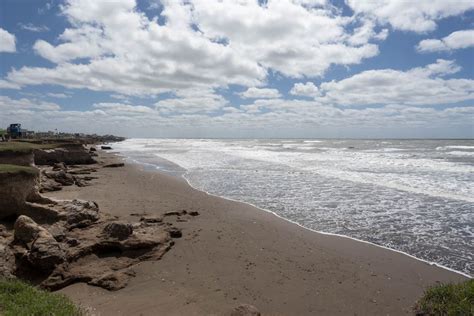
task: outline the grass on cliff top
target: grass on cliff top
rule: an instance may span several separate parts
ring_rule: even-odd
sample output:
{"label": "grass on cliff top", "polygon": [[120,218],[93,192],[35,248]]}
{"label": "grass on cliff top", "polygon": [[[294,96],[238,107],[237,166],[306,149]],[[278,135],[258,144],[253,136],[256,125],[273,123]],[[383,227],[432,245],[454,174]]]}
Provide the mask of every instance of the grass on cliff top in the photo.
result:
{"label": "grass on cliff top", "polygon": [[25,166],[14,165],[6,164],[0,164],[0,174],[12,174],[21,173],[32,174],[36,174],[39,172],[36,168]]}
{"label": "grass on cliff top", "polygon": [[444,284],[433,286],[426,290],[423,297],[418,302],[415,308],[416,315],[432,315],[455,316],[474,315],[474,280],[473,279],[457,284]]}
{"label": "grass on cliff top", "polygon": [[5,316],[30,315],[39,316],[47,316],[51,315],[60,316],[73,316],[84,315],[80,308],[76,307],[67,297],[61,294],[52,293],[41,290],[18,280],[8,280],[0,279],[0,315]]}
{"label": "grass on cliff top", "polygon": [[11,141],[7,142],[0,142],[0,152],[4,152],[8,151],[12,152],[23,153],[31,152],[35,149],[50,149],[59,147],[63,144],[59,143],[55,143],[41,144],[23,141]]}

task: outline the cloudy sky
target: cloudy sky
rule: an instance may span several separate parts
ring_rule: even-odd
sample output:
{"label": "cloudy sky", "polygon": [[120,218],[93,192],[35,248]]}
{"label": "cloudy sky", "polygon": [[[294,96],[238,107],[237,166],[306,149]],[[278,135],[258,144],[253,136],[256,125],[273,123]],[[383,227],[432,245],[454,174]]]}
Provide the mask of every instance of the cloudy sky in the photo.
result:
{"label": "cloudy sky", "polygon": [[474,2],[469,0],[366,0],[103,0],[1,0],[0,6],[0,124],[3,128],[10,122],[21,122],[27,129],[109,133],[133,137],[452,137],[474,138]]}

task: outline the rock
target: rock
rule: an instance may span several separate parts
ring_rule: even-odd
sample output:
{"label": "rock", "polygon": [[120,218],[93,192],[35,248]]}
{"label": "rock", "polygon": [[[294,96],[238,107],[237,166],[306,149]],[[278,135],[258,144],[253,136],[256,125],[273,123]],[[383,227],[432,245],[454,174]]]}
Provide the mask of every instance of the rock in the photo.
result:
{"label": "rock", "polygon": [[129,278],[136,275],[132,270],[128,270],[124,271],[116,271],[108,273],[98,278],[91,280],[87,284],[101,287],[111,291],[115,291],[124,288],[128,284]]}
{"label": "rock", "polygon": [[97,163],[91,156],[88,150],[81,144],[66,144],[59,148],[46,150],[38,149],[34,149],[34,161],[36,165],[53,165],[56,163],[63,163],[67,165],[82,164],[92,164]]}
{"label": "rock", "polygon": [[28,261],[32,264],[34,268],[46,273],[50,273],[57,266],[65,261],[65,253],[61,246],[53,237],[48,231],[42,229],[38,234],[31,246],[31,248],[28,254]]}
{"label": "rock", "polygon": [[66,164],[65,166],[64,162],[57,162],[59,163],[54,163],[53,166],[52,170],[54,171],[58,171],[61,170],[66,171],[67,169]]}
{"label": "rock", "polygon": [[181,230],[175,227],[171,226],[171,227],[166,228],[166,230],[169,234],[171,238],[180,238],[182,237],[182,233]]}
{"label": "rock", "polygon": [[104,165],[104,168],[111,168],[122,167],[126,164],[122,163],[114,163],[110,164]]}
{"label": "rock", "polygon": [[45,230],[44,228],[37,224],[34,220],[27,216],[22,215],[17,218],[14,224],[14,241],[21,242],[25,244],[29,244],[35,240],[40,232]]}
{"label": "rock", "polygon": [[104,227],[103,232],[107,236],[121,240],[127,239],[133,232],[133,228],[131,224],[122,222],[111,222],[113,223],[109,223]]}
{"label": "rock", "polygon": [[260,316],[261,314],[256,307],[253,306],[248,304],[241,304],[233,309],[231,313],[231,316]]}
{"label": "rock", "polygon": [[109,146],[101,146],[101,149],[104,150],[110,150],[113,148]]}
{"label": "rock", "polygon": [[30,172],[0,173],[0,220],[17,215],[21,215],[20,213],[25,207],[26,200],[28,201],[40,199],[38,189],[39,172],[33,172],[36,170],[32,168]]}
{"label": "rock", "polygon": [[191,216],[198,216],[199,214],[199,212],[197,211],[190,211],[188,214]]}
{"label": "rock", "polygon": [[62,185],[51,179],[43,177],[41,180],[39,192],[41,193],[48,192],[52,192],[62,190]]}
{"label": "rock", "polygon": [[159,216],[155,216],[157,217],[141,217],[140,220],[141,222],[148,223],[161,223],[163,220],[163,218]]}
{"label": "rock", "polygon": [[95,202],[79,200],[74,200],[65,204],[64,209],[66,213],[66,220],[68,225],[70,229],[78,227],[86,227],[98,221],[100,217],[99,214],[99,210],[98,206]]}
{"label": "rock", "polygon": [[45,176],[53,180],[62,185],[67,186],[73,185],[75,182],[74,177],[70,174],[63,170],[58,171],[44,172]]}
{"label": "rock", "polygon": [[180,211],[172,211],[164,213],[164,216],[177,216],[186,215],[187,213],[187,211],[186,210],[182,210]]}
{"label": "rock", "polygon": [[94,147],[92,147],[88,150],[91,152],[95,152],[98,150]]}

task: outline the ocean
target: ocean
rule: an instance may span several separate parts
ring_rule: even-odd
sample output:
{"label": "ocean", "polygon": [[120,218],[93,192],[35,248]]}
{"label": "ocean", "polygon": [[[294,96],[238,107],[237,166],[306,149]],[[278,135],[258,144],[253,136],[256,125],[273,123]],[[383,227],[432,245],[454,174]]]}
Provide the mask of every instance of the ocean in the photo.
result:
{"label": "ocean", "polygon": [[129,139],[123,142],[114,144],[114,148],[130,160],[150,168],[185,178],[193,187],[215,195],[252,204],[309,229],[321,232],[342,235],[397,250],[427,261],[470,275],[474,273],[474,140],[359,140],[337,139],[247,139],[243,140],[215,139]]}

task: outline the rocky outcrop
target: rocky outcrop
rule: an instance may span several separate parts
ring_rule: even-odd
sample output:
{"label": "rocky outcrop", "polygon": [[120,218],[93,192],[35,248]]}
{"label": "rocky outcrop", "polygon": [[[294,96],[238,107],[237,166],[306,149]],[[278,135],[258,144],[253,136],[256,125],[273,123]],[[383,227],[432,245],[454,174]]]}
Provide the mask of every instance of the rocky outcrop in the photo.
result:
{"label": "rocky outcrop", "polygon": [[3,240],[0,246],[4,250],[0,256],[0,262],[5,266],[0,271],[4,275],[12,274],[32,280],[38,280],[43,288],[55,290],[76,282],[82,282],[112,290],[123,288],[134,274],[130,267],[143,260],[159,260],[172,246],[177,233],[182,232],[171,224],[161,221],[143,221],[132,223],[121,221],[109,215],[100,212],[97,203],[90,201],[74,200],[72,201],[59,201],[53,205],[30,204],[38,209],[33,213],[50,211],[50,220],[37,221],[32,217],[21,215],[16,220],[10,237]]}
{"label": "rocky outcrop", "polygon": [[96,163],[87,149],[81,144],[67,144],[60,148],[52,149],[47,150],[39,149],[34,150],[34,161],[36,165],[53,165],[57,163],[63,163],[67,165],[84,164],[92,164]]}
{"label": "rocky outcrop", "polygon": [[25,166],[33,166],[34,164],[34,159],[33,152],[28,150],[22,151],[12,151],[6,150],[8,151],[0,151],[0,164],[7,164]]}
{"label": "rocky outcrop", "polygon": [[28,169],[22,169],[20,168],[14,169],[10,172],[0,173],[0,220],[11,216],[18,215],[26,209],[28,208],[26,201],[37,201],[42,199],[38,192],[38,179],[39,172],[30,166]]}

